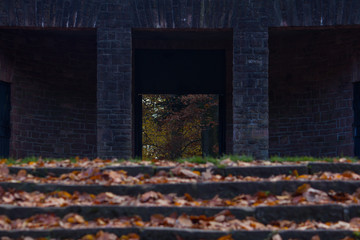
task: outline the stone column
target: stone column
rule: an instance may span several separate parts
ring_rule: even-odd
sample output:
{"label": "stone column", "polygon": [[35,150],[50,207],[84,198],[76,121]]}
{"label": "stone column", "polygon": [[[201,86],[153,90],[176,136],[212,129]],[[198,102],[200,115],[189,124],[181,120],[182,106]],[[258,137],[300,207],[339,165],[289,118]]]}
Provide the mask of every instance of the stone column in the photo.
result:
{"label": "stone column", "polygon": [[110,1],[102,5],[99,17],[99,26],[97,34],[98,53],[97,94],[97,151],[100,158],[127,158],[131,157],[131,133],[132,129],[131,120],[132,107],[131,94],[131,22],[130,8],[128,1],[116,1],[119,2]]}

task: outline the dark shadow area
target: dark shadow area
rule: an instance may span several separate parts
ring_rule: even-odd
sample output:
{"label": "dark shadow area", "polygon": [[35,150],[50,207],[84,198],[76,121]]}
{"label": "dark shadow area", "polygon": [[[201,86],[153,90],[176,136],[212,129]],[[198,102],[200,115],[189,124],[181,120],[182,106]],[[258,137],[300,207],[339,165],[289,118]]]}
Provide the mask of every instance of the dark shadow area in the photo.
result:
{"label": "dark shadow area", "polygon": [[360,36],[359,28],[349,28],[273,28],[269,30],[269,47],[270,51],[269,60],[269,151],[270,155],[291,156],[299,155],[317,156],[354,156],[354,149],[353,131],[354,113],[352,108],[353,102],[353,83],[360,80],[359,76]]}
{"label": "dark shadow area", "polygon": [[85,157],[96,157],[96,83],[97,61],[96,31],[92,29],[73,30],[47,29],[0,29],[0,62],[2,71],[0,80],[11,84],[11,123],[10,156],[17,158],[29,156],[58,157],[80,156]]}
{"label": "dark shadow area", "polygon": [[177,95],[198,94],[217,94],[219,107],[218,116],[219,130],[218,139],[218,153],[221,154],[227,152],[227,145],[232,146],[232,141],[226,141],[230,138],[229,133],[232,129],[232,31],[197,31],[177,31],[133,30],[133,53],[134,119],[134,152],[135,156],[141,156],[142,152],[142,95],[147,94],[173,94]]}

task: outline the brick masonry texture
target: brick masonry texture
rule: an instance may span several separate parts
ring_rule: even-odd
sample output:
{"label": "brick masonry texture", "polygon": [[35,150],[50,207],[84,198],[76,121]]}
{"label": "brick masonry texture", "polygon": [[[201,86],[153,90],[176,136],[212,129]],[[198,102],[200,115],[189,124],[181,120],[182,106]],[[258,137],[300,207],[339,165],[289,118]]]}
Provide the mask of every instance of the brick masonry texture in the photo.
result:
{"label": "brick masonry texture", "polygon": [[[233,153],[253,155],[258,158],[266,158],[269,154],[269,103],[268,99],[269,57],[268,41],[269,37],[269,27],[319,27],[355,25],[360,23],[360,2],[344,0],[317,0],[309,1],[287,0],[163,0],[43,0],[2,0],[0,4],[0,27],[33,27],[47,29],[51,27],[68,29],[96,28],[97,36],[97,83],[96,87],[97,107],[96,127],[97,126],[96,154],[101,157],[119,157],[126,158],[132,156],[132,103],[131,28],[145,28],[170,29],[174,28],[199,29],[232,28],[234,33],[233,49]],[[350,146],[348,133],[345,132],[344,149]],[[2,66],[11,69],[11,60],[3,60]],[[324,154],[340,153],[343,149],[324,151]],[[277,146],[271,153],[282,151]]]}
{"label": "brick masonry texture", "polygon": [[352,128],[353,118],[352,101],[353,64],[357,62],[360,48],[359,42],[360,36],[358,28],[350,29],[306,30],[276,31],[270,31],[269,47],[270,51],[269,78],[269,133],[270,155],[296,155],[319,156],[353,156],[353,139]]}
{"label": "brick masonry texture", "polygon": [[[12,106],[11,115],[11,137],[10,142],[11,156],[21,157],[30,156],[55,157],[66,157],[77,156],[96,157],[96,36],[95,31],[76,32],[72,33],[61,31],[7,30],[0,30],[0,47],[4,59],[12,63],[11,74],[11,99]],[[6,73],[4,78],[9,77]]]}

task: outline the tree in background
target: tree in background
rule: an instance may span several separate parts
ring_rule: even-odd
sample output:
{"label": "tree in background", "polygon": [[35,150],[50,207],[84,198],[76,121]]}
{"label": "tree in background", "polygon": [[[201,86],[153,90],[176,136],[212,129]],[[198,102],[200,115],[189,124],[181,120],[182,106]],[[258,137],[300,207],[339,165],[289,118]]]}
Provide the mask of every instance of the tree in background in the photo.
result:
{"label": "tree in background", "polygon": [[142,138],[143,148],[142,154],[144,159],[151,159],[155,158],[162,159],[173,159],[204,155],[205,147],[207,155],[218,155],[218,149],[217,133],[218,123],[218,99],[217,95],[196,94],[196,95],[191,94],[189,95],[143,95],[142,103],[143,107],[143,122],[142,126],[143,130]]}

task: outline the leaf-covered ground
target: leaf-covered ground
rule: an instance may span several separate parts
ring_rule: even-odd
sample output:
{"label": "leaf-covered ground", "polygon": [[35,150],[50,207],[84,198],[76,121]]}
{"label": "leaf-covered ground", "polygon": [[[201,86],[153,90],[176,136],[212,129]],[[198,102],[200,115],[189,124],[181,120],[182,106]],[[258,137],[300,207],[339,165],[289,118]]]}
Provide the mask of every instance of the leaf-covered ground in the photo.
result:
{"label": "leaf-covered ground", "polygon": [[10,166],[16,166],[37,168],[42,167],[50,168],[59,167],[77,167],[84,168],[93,167],[100,168],[110,166],[151,166],[174,167],[180,164],[183,167],[211,167],[215,166],[228,167],[266,166],[277,166],[282,165],[297,164],[301,165],[310,162],[322,162],[345,163],[350,163],[357,162],[357,159],[349,158],[323,158],[301,157],[288,157],[286,158],[274,157],[269,160],[256,160],[251,157],[243,156],[230,156],[218,159],[214,158],[205,158],[197,157],[186,159],[180,159],[175,161],[154,159],[152,160],[127,160],[111,159],[104,160],[99,158],[91,160],[87,158],[61,159],[53,159],[31,158],[20,159],[16,160],[12,159],[2,159],[0,163],[6,164]]}
{"label": "leaf-covered ground", "polygon": [[[85,235],[81,238],[78,240],[140,240],[140,236],[135,233],[131,233],[126,235],[123,235],[119,237],[115,234],[102,231],[97,232],[99,233],[93,234],[89,234]],[[7,237],[2,237],[1,240],[58,240],[55,238],[38,238],[26,237],[22,237],[15,239],[14,239]],[[231,235],[232,234],[228,234],[221,237],[216,240],[234,240]],[[268,240],[282,240],[282,238],[279,234],[275,234]],[[312,236],[311,240],[321,240],[319,236],[317,235],[313,235],[315,236]],[[340,240],[357,240],[354,238],[350,237],[346,237],[342,239]],[[179,236],[178,237],[177,235],[176,240],[186,240]],[[292,238],[288,240],[301,240],[297,238],[296,238]],[[75,239],[71,239],[67,238],[63,240],[73,240]]]}
{"label": "leaf-covered ground", "polygon": [[226,176],[222,176],[218,174],[213,174],[210,168],[204,172],[192,171],[188,169],[178,166],[174,168],[169,172],[161,171],[154,176],[150,176],[145,174],[139,174],[136,176],[129,176],[126,171],[122,170],[117,171],[111,170],[102,170],[98,168],[89,168],[83,171],[74,171],[70,173],[63,174],[58,177],[49,175],[46,177],[37,177],[27,173],[26,170],[21,170],[16,174],[10,174],[7,166],[3,164],[0,167],[0,181],[5,182],[12,182],[45,183],[67,184],[78,185],[94,184],[101,185],[120,185],[124,184],[128,185],[145,184],[193,183],[202,182],[239,182],[270,181],[276,181],[307,180],[315,181],[320,180],[360,180],[360,175],[350,171],[346,171],[342,173],[322,172],[314,174],[305,174],[299,175],[295,169],[292,174],[286,175],[285,174],[272,176],[268,178],[264,178],[253,176],[236,176],[230,175]]}
{"label": "leaf-covered ground", "polygon": [[266,224],[261,223],[252,217],[248,217],[244,219],[236,219],[229,210],[225,210],[213,216],[208,217],[204,215],[197,216],[182,214],[178,216],[175,214],[167,217],[161,214],[156,214],[152,215],[150,221],[143,221],[139,216],[115,218],[111,219],[107,218],[98,218],[94,220],[87,220],[80,215],[71,213],[61,218],[52,214],[37,214],[29,218],[11,220],[4,215],[0,215],[0,228],[3,230],[19,230],[42,229],[74,229],[87,228],[110,227],[124,228],[127,227],[166,227],[182,229],[191,228],[191,229],[214,230],[228,231],[233,230],[268,230],[272,231],[287,230],[303,230],[326,229],[338,229],[356,231],[360,231],[360,218],[354,218],[347,222],[343,221],[331,222],[321,222],[310,220],[298,223],[294,221],[284,220],[279,220]]}
{"label": "leaf-covered ground", "polygon": [[211,199],[194,198],[187,193],[180,197],[175,193],[167,194],[163,194],[159,192],[150,191],[137,196],[121,195],[117,195],[110,192],[106,192],[95,195],[96,194],[75,192],[72,194],[65,191],[57,191],[49,193],[42,193],[37,191],[33,192],[28,192],[20,190],[11,189],[6,191],[0,187],[0,204],[5,204],[26,207],[62,207],[76,205],[88,206],[97,205],[137,206],[166,206],[221,207],[246,207],[288,205],[303,205],[326,204],[360,204],[360,187],[356,192],[352,193],[336,192],[332,190],[327,192],[315,189],[308,184],[305,184],[298,187],[297,191],[292,193],[286,192],[280,195],[275,195],[268,192],[261,191],[255,194],[241,194],[233,198],[220,198],[217,194]]}
{"label": "leaf-covered ground", "polygon": [[[295,219],[261,222],[250,216],[243,219],[238,219],[231,213],[231,209],[237,207],[319,205],[326,204],[355,205],[360,203],[360,188],[353,192],[326,190],[321,190],[311,187],[311,181],[360,181],[360,174],[350,171],[340,173],[326,172],[320,172],[312,174],[299,174],[296,169],[288,174],[275,175],[268,177],[229,175],[224,176],[213,172],[211,168],[218,164],[225,166],[272,166],[287,165],[283,162],[261,161],[247,162],[235,161],[228,158],[215,163],[195,163],[189,162],[177,163],[159,160],[135,162],[131,161],[104,160],[96,159],[92,161],[85,159],[55,161],[21,162],[8,163],[4,159],[0,165],[0,181],[17,184],[25,183],[71,185],[97,185],[110,186],[154,184],[199,183],[217,183],[246,182],[265,181],[269,182],[288,181],[291,185],[303,180],[308,183],[298,185],[296,191],[273,194],[269,191],[259,191],[254,194],[246,194],[240,193],[232,198],[222,198],[215,193],[209,198],[194,197],[187,193],[179,196],[174,188],[174,193],[167,194],[154,191],[150,191],[132,195],[120,195],[109,192],[104,192],[97,194],[76,191],[72,193],[60,190],[48,193],[36,191],[28,192],[20,190],[0,188],[0,204],[24,207],[40,207],[93,206],[163,206],[176,208],[186,206],[193,208],[200,207],[222,207],[227,209],[213,216],[180,214],[163,215],[159,213],[150,215],[149,219],[144,220],[137,216],[125,216],[114,218],[101,217],[93,219],[74,213],[68,213],[62,218],[51,213],[45,214],[37,214],[27,218],[11,219],[4,215],[0,215],[0,231],[64,229],[126,228],[133,227],[140,229],[154,227],[158,228],[193,229],[223,231],[224,235],[217,240],[232,240],[232,236],[225,233],[238,230],[245,231],[263,230],[273,232],[291,230],[337,230],[360,231],[360,218],[356,217],[346,221],[341,220],[324,222],[312,220],[300,222]],[[10,173],[9,166],[16,166],[35,168],[68,167],[82,167],[83,171],[75,171],[57,176],[50,174],[44,177],[39,177],[31,174],[24,169],[19,170],[16,174]],[[161,166],[172,167],[170,171],[157,171],[154,176],[141,173],[135,176],[129,176],[125,170],[104,169],[105,166]],[[136,240],[140,238],[136,233],[118,236],[114,234],[100,231],[96,234],[88,234],[81,238],[88,240],[112,240],[121,239]],[[351,159],[342,158],[333,161],[342,163],[352,163]],[[270,240],[283,240],[279,234],[274,234]],[[207,168],[203,172],[191,170],[196,167]],[[315,235],[310,240],[320,240],[319,236]],[[37,238],[24,237],[19,239],[33,240]],[[341,240],[356,240],[351,237],[346,237]],[[2,237],[3,240],[9,240],[10,238]],[[304,162],[294,162],[299,165]],[[179,237],[175,240],[185,240]]]}
{"label": "leaf-covered ground", "polygon": [[[118,236],[112,233],[105,232],[103,231],[99,231],[98,233],[94,234],[88,234],[83,236],[80,240],[106,240],[140,240],[140,236],[139,235],[135,233],[131,233],[126,235]],[[28,236],[24,236],[16,239],[14,239],[7,237],[2,237],[1,240],[57,240],[54,238],[33,238]],[[74,240],[72,239],[65,239],[68,240]]]}

